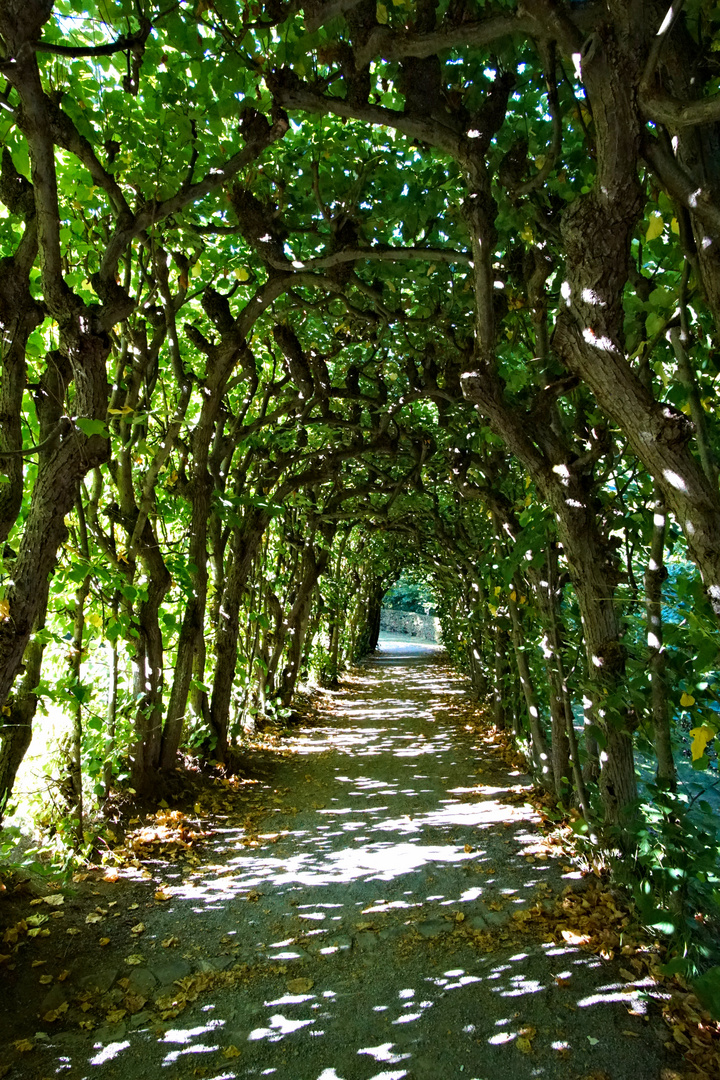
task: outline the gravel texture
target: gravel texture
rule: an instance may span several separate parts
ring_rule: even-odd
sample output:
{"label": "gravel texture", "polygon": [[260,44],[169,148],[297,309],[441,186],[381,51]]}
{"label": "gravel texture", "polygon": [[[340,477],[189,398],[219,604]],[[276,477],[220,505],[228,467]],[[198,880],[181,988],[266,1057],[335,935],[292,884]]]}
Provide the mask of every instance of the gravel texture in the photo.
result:
{"label": "gravel texture", "polygon": [[[262,759],[250,806],[235,798],[209,823],[213,830],[192,861],[159,859],[145,865],[151,876],[113,883],[91,880],[65,903],[49,938],[29,941],[17,970],[1,980],[0,1057],[7,1077],[139,1080],[146,1077],[271,1077],[276,1080],[523,1080],[537,1077],[606,1080],[668,1080],[679,1075],[666,1047],[667,1029],[637,985],[620,976],[619,966],[577,948],[518,933],[513,915],[580,883],[562,859],[547,858],[540,849],[537,813],[521,797],[528,778],[505,766],[463,722],[466,688],[435,647],[385,638],[373,659],[350,675],[339,691],[323,693],[314,721],[288,738],[286,753]],[[83,933],[64,938],[74,921]],[[27,1038],[32,1050],[11,1044]]]}

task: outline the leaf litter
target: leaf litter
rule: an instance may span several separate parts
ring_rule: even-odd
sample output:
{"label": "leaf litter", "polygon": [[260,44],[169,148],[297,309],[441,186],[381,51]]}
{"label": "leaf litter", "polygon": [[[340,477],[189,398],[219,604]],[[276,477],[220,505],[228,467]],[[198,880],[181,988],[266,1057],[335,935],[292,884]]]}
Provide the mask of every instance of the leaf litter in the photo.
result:
{"label": "leaf litter", "polygon": [[[720,1075],[720,1025],[713,1021],[681,978],[664,976],[660,969],[664,959],[661,945],[641,931],[624,899],[601,876],[590,873],[556,897],[544,885],[536,904],[510,915],[502,927],[479,930],[470,927],[463,911],[448,915],[454,928],[441,944],[419,938],[410,919],[407,934],[397,943],[396,956],[401,961],[419,948],[450,953],[464,939],[480,952],[489,954],[529,935],[554,944],[572,946],[623,965],[618,970],[628,984],[639,984],[659,1001],[669,1033],[669,1047],[682,1053],[695,1076],[713,1078]],[[165,907],[174,894],[145,867],[184,858],[190,866],[199,864],[203,845],[214,833],[201,827],[198,816],[220,819],[239,816],[243,827],[242,846],[257,847],[275,843],[290,831],[262,832],[262,823],[272,812],[298,812],[287,804],[288,791],[278,794],[269,784],[239,776],[215,776],[193,802],[194,820],[182,810],[163,807],[111,849],[114,864],[76,875],[76,883],[87,888],[100,878],[124,889],[130,883],[125,871],[140,869],[153,890],[148,898]],[[285,964],[235,964],[223,971],[196,972],[176,980],[152,1001],[132,989],[129,978],[120,978],[111,994],[77,993],[43,1014],[43,1021],[52,1025],[71,1020],[80,1031],[91,1031],[100,1023],[117,1024],[147,1008],[159,1024],[173,1020],[205,994],[284,975]],[[551,808],[546,796],[518,783],[505,796],[511,808],[530,805],[547,832],[539,835],[528,854],[543,861],[558,858],[572,866],[571,830],[557,825],[545,812]],[[488,783],[503,766],[522,772],[526,765],[505,734],[486,724],[481,708],[469,705],[455,713],[486,756],[481,774]],[[25,946],[40,947],[42,937],[50,937],[49,915],[37,913],[20,919],[5,927],[0,948],[0,964],[13,969]],[[538,1032],[533,1025],[520,1024],[514,1042],[521,1055],[533,1055]],[[57,892],[28,901],[28,908],[46,904],[56,917],[64,915],[65,895]],[[314,987],[313,978],[297,977],[285,981],[289,993],[305,995]],[[109,909],[96,905],[85,917],[88,928],[107,919]],[[123,962],[132,970],[148,963],[145,954],[128,953]],[[12,1043],[17,1053],[29,1053],[37,1044],[27,1037]],[[163,949],[178,948],[181,940],[175,934],[157,941]],[[356,922],[355,931],[378,933],[377,922]],[[270,738],[263,740],[263,751],[288,753]],[[232,1043],[220,1051],[225,1058],[238,1057],[242,1051]],[[251,888],[243,894],[248,902],[258,901],[263,892]],[[147,925],[141,920],[129,930],[134,937],[143,935]],[[485,906],[493,912],[505,911],[505,903],[491,900]],[[55,977],[50,971],[40,976],[43,987],[52,984]],[[602,1070],[587,1074],[582,1080],[605,1080]],[[554,983],[561,991],[572,980],[558,975]],[[494,865],[477,868],[488,876],[497,874]],[[103,936],[96,944],[106,949],[112,939]],[[71,925],[64,931],[73,936],[84,931]],[[466,843],[461,850],[472,855],[476,845]],[[627,1039],[638,1039],[638,1031],[623,1031]],[[56,982],[67,980],[68,971],[58,973]],[[681,1075],[665,1069],[664,1080]],[[227,874],[226,867],[218,863],[216,873]],[[39,967],[48,961],[36,958],[31,963]],[[326,805],[315,799],[312,804],[316,809]],[[139,909],[134,902],[126,910]]]}

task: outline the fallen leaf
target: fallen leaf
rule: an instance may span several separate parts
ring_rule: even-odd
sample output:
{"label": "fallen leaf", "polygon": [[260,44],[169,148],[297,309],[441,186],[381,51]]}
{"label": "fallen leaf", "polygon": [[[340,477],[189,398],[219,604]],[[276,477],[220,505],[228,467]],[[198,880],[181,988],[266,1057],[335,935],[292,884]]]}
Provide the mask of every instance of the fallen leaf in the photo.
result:
{"label": "fallen leaf", "polygon": [[80,930],[76,928],[72,927],[68,927],[65,932],[69,935],[78,935],[80,932]]}
{"label": "fallen leaf", "polygon": [[144,964],[145,959],[142,955],[138,954],[131,954],[125,958],[125,962],[130,965],[134,966],[138,966]]}
{"label": "fallen leaf", "polygon": [[314,980],[307,978],[294,978],[296,979],[289,980],[286,985],[289,991],[294,994],[302,994],[307,992],[314,986]]}
{"label": "fallen leaf", "polygon": [[68,1003],[64,1002],[54,1010],[51,1010],[44,1015],[42,1019],[46,1022],[51,1023],[55,1022],[56,1020],[68,1010]]}
{"label": "fallen leaf", "polygon": [[25,1039],[14,1041],[13,1045],[15,1049],[19,1052],[23,1053],[31,1051],[34,1049],[34,1045],[31,1040]]}
{"label": "fallen leaf", "polygon": [[588,1042],[593,1046],[598,1044],[599,1040],[591,1036],[587,1036]]}
{"label": "fallen leaf", "polygon": [[86,924],[95,924],[103,921],[103,916],[96,912],[92,912],[87,915],[85,920]]}
{"label": "fallen leaf", "polygon": [[135,935],[139,935],[145,932],[145,926],[142,922],[137,924],[131,928],[131,933]]}
{"label": "fallen leaf", "polygon": [[44,960],[34,960],[32,963],[32,968],[35,968],[41,966],[43,966],[48,962]]}
{"label": "fallen leaf", "polygon": [[165,902],[171,899],[170,895],[166,893],[162,890],[159,890],[154,893],[154,899],[159,902]]}
{"label": "fallen leaf", "polygon": [[48,985],[53,982],[53,975],[42,975],[39,979],[39,983],[43,985]]}
{"label": "fallen leaf", "polygon": [[517,1049],[524,1054],[528,1054],[532,1053],[532,1045],[530,1040],[525,1037],[521,1036],[517,1038],[516,1043]]}
{"label": "fallen leaf", "polygon": [[43,902],[53,907],[58,907],[64,904],[64,895],[60,893],[48,895],[42,898]]}
{"label": "fallen leaf", "polygon": [[228,1059],[234,1058],[240,1056],[241,1052],[239,1048],[234,1045],[230,1045],[222,1050],[223,1056]]}
{"label": "fallen leaf", "polygon": [[177,946],[181,943],[178,937],[172,936],[165,939],[161,942],[163,948],[168,948]]}
{"label": "fallen leaf", "polygon": [[100,939],[99,940],[99,944],[102,948],[103,947],[107,946],[110,942],[110,938],[108,937],[104,937]]}

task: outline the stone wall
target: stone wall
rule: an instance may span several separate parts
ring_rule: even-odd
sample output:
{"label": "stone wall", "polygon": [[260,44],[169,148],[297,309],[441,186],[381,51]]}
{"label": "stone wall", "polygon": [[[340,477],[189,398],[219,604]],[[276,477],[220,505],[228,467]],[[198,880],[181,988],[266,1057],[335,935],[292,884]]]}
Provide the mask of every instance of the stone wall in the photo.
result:
{"label": "stone wall", "polygon": [[431,642],[439,643],[439,620],[431,616],[415,613],[390,610],[383,608],[381,612],[381,619],[380,626],[381,632],[385,632],[412,637]]}

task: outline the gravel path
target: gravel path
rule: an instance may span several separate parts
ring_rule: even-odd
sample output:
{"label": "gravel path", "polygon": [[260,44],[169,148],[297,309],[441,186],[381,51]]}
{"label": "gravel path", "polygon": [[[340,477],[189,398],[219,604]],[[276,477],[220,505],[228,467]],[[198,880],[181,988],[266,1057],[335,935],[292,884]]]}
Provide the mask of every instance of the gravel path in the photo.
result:
{"label": "gravel path", "polygon": [[[275,1080],[487,1080],[591,1077],[595,1080],[668,1080],[667,1030],[657,1015],[647,1015],[641,989],[620,976],[618,967],[576,947],[517,932],[512,915],[579,882],[564,863],[543,854],[536,814],[521,797],[528,778],[509,770],[462,721],[466,690],[435,647],[386,639],[373,659],[352,674],[338,692],[324,694],[316,721],[292,736],[288,752],[268,763],[249,810],[228,812],[202,850],[202,862],[157,862],[147,883],[94,883],[99,925],[89,930],[112,936],[109,944],[76,962],[67,946],[62,955],[46,945],[44,970],[53,980],[41,987],[28,961],[38,939],[27,944],[24,979],[32,972],[34,1003],[21,979],[5,1001],[16,1039],[30,1024],[33,1051],[9,1050],[3,1076],[88,1078],[203,1077],[223,1079],[270,1076]],[[157,902],[152,897],[161,886],[171,899]]]}

